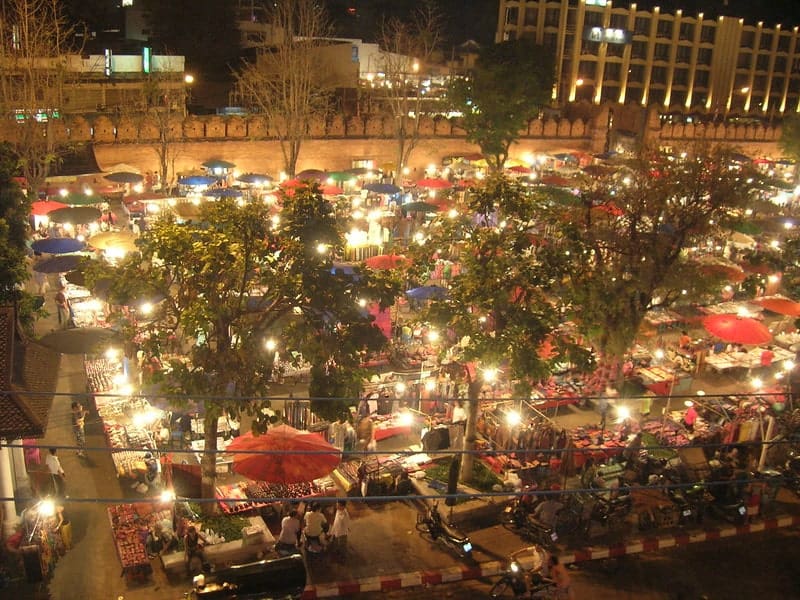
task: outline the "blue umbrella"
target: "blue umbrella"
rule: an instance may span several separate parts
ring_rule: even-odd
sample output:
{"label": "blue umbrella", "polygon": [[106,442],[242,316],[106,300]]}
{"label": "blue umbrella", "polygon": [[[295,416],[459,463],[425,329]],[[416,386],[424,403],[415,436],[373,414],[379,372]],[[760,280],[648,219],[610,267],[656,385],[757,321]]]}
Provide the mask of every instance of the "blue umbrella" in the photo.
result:
{"label": "blue umbrella", "polygon": [[54,256],[37,263],[32,267],[34,271],[42,273],[65,273],[76,269],[80,264],[84,257],[80,255],[72,254],[61,254],[63,255]]}
{"label": "blue umbrella", "polygon": [[402,191],[402,189],[396,185],[383,183],[371,183],[362,187],[370,192],[381,194],[394,194],[398,193]]}
{"label": "blue umbrella", "polygon": [[205,195],[218,198],[237,198],[243,196],[242,191],[237,189],[231,188],[219,188],[219,189],[206,190]]}
{"label": "blue umbrella", "polygon": [[263,185],[272,183],[274,180],[274,178],[270,176],[265,174],[249,173],[250,174],[243,174],[236,178],[239,182],[250,184]]}
{"label": "blue umbrella", "polygon": [[65,254],[80,251],[85,247],[85,243],[73,238],[44,238],[46,239],[37,240],[32,243],[31,248],[36,252],[51,254]]}
{"label": "blue umbrella", "polygon": [[217,181],[217,178],[215,177],[203,175],[193,175],[179,178],[178,183],[184,185],[194,186],[205,185],[209,185]]}
{"label": "blue umbrella", "polygon": [[448,293],[447,289],[443,287],[434,285],[424,286],[411,289],[406,291],[406,295],[411,298],[417,300],[442,299],[446,297]]}

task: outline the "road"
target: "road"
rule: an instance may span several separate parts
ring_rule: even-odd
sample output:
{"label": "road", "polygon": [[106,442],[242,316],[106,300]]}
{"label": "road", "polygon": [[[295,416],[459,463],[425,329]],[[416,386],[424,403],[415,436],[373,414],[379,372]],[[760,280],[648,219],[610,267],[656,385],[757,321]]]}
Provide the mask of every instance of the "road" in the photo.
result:
{"label": "road", "polygon": [[[642,554],[605,562],[599,561],[584,564],[570,572],[576,600],[743,600],[800,599],[800,547],[796,528],[711,542],[650,554]],[[357,597],[369,600],[419,600],[435,597],[459,600],[487,597],[494,580],[469,581],[426,588],[421,587],[385,593],[362,594]]]}

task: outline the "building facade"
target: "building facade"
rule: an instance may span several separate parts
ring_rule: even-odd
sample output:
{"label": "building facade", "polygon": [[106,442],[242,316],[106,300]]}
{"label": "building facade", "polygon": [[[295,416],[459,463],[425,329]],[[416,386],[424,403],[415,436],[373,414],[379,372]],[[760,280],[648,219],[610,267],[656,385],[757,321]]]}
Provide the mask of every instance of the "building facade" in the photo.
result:
{"label": "building facade", "polygon": [[750,24],[737,17],[706,18],[703,14],[685,15],[679,9],[671,14],[658,10],[638,10],[636,4],[615,7],[610,0],[500,0],[496,42],[527,37],[554,50],[556,57],[556,81],[552,97],[555,104],[586,100],[598,105],[602,102],[635,103],[645,106],[656,104],[664,109],[724,116],[733,114],[765,117],[800,111],[800,32],[798,28],[766,27],[762,23]]}

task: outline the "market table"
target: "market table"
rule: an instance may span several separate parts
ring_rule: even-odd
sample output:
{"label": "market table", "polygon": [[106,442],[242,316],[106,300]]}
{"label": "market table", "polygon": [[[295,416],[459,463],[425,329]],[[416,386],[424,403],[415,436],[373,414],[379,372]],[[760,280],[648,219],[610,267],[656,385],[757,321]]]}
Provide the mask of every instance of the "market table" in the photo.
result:
{"label": "market table", "polygon": [[641,379],[643,385],[650,391],[659,396],[666,396],[676,391],[676,388],[682,390],[691,385],[692,378],[689,373],[659,366],[654,366],[650,367],[640,367],[635,370],[635,374]]}
{"label": "market table", "polygon": [[[706,357],[705,364],[716,371],[719,372],[735,368],[752,369],[762,367],[761,360],[762,353],[767,349],[762,347],[757,347],[746,352],[725,352],[713,354]],[[795,355],[791,351],[778,347],[773,347],[772,351],[774,355],[770,364],[779,364],[786,360],[793,360]]]}
{"label": "market table", "polygon": [[[107,512],[112,533],[116,552],[122,568],[122,574],[130,582],[135,582],[147,579],[152,574],[152,569],[145,545],[150,526],[156,522],[172,519],[171,511],[165,510],[146,513],[133,504],[109,505]],[[142,505],[143,510],[150,507]]]}

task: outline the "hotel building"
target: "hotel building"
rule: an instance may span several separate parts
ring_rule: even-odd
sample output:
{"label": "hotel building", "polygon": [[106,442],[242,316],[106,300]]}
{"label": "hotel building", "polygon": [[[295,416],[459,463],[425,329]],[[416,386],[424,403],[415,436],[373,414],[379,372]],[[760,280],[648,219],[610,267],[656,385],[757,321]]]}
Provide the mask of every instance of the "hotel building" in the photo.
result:
{"label": "hotel building", "polygon": [[798,28],[766,27],[762,22],[751,24],[737,17],[706,18],[703,14],[685,15],[678,9],[672,14],[662,13],[659,8],[639,10],[636,5],[614,6],[610,0],[500,0],[496,42],[527,37],[554,50],[556,58],[553,100],[557,105],[584,100],[597,104],[602,102],[637,103],[643,106],[658,104],[666,111],[699,112],[716,115],[770,116],[800,111],[800,32]]}

